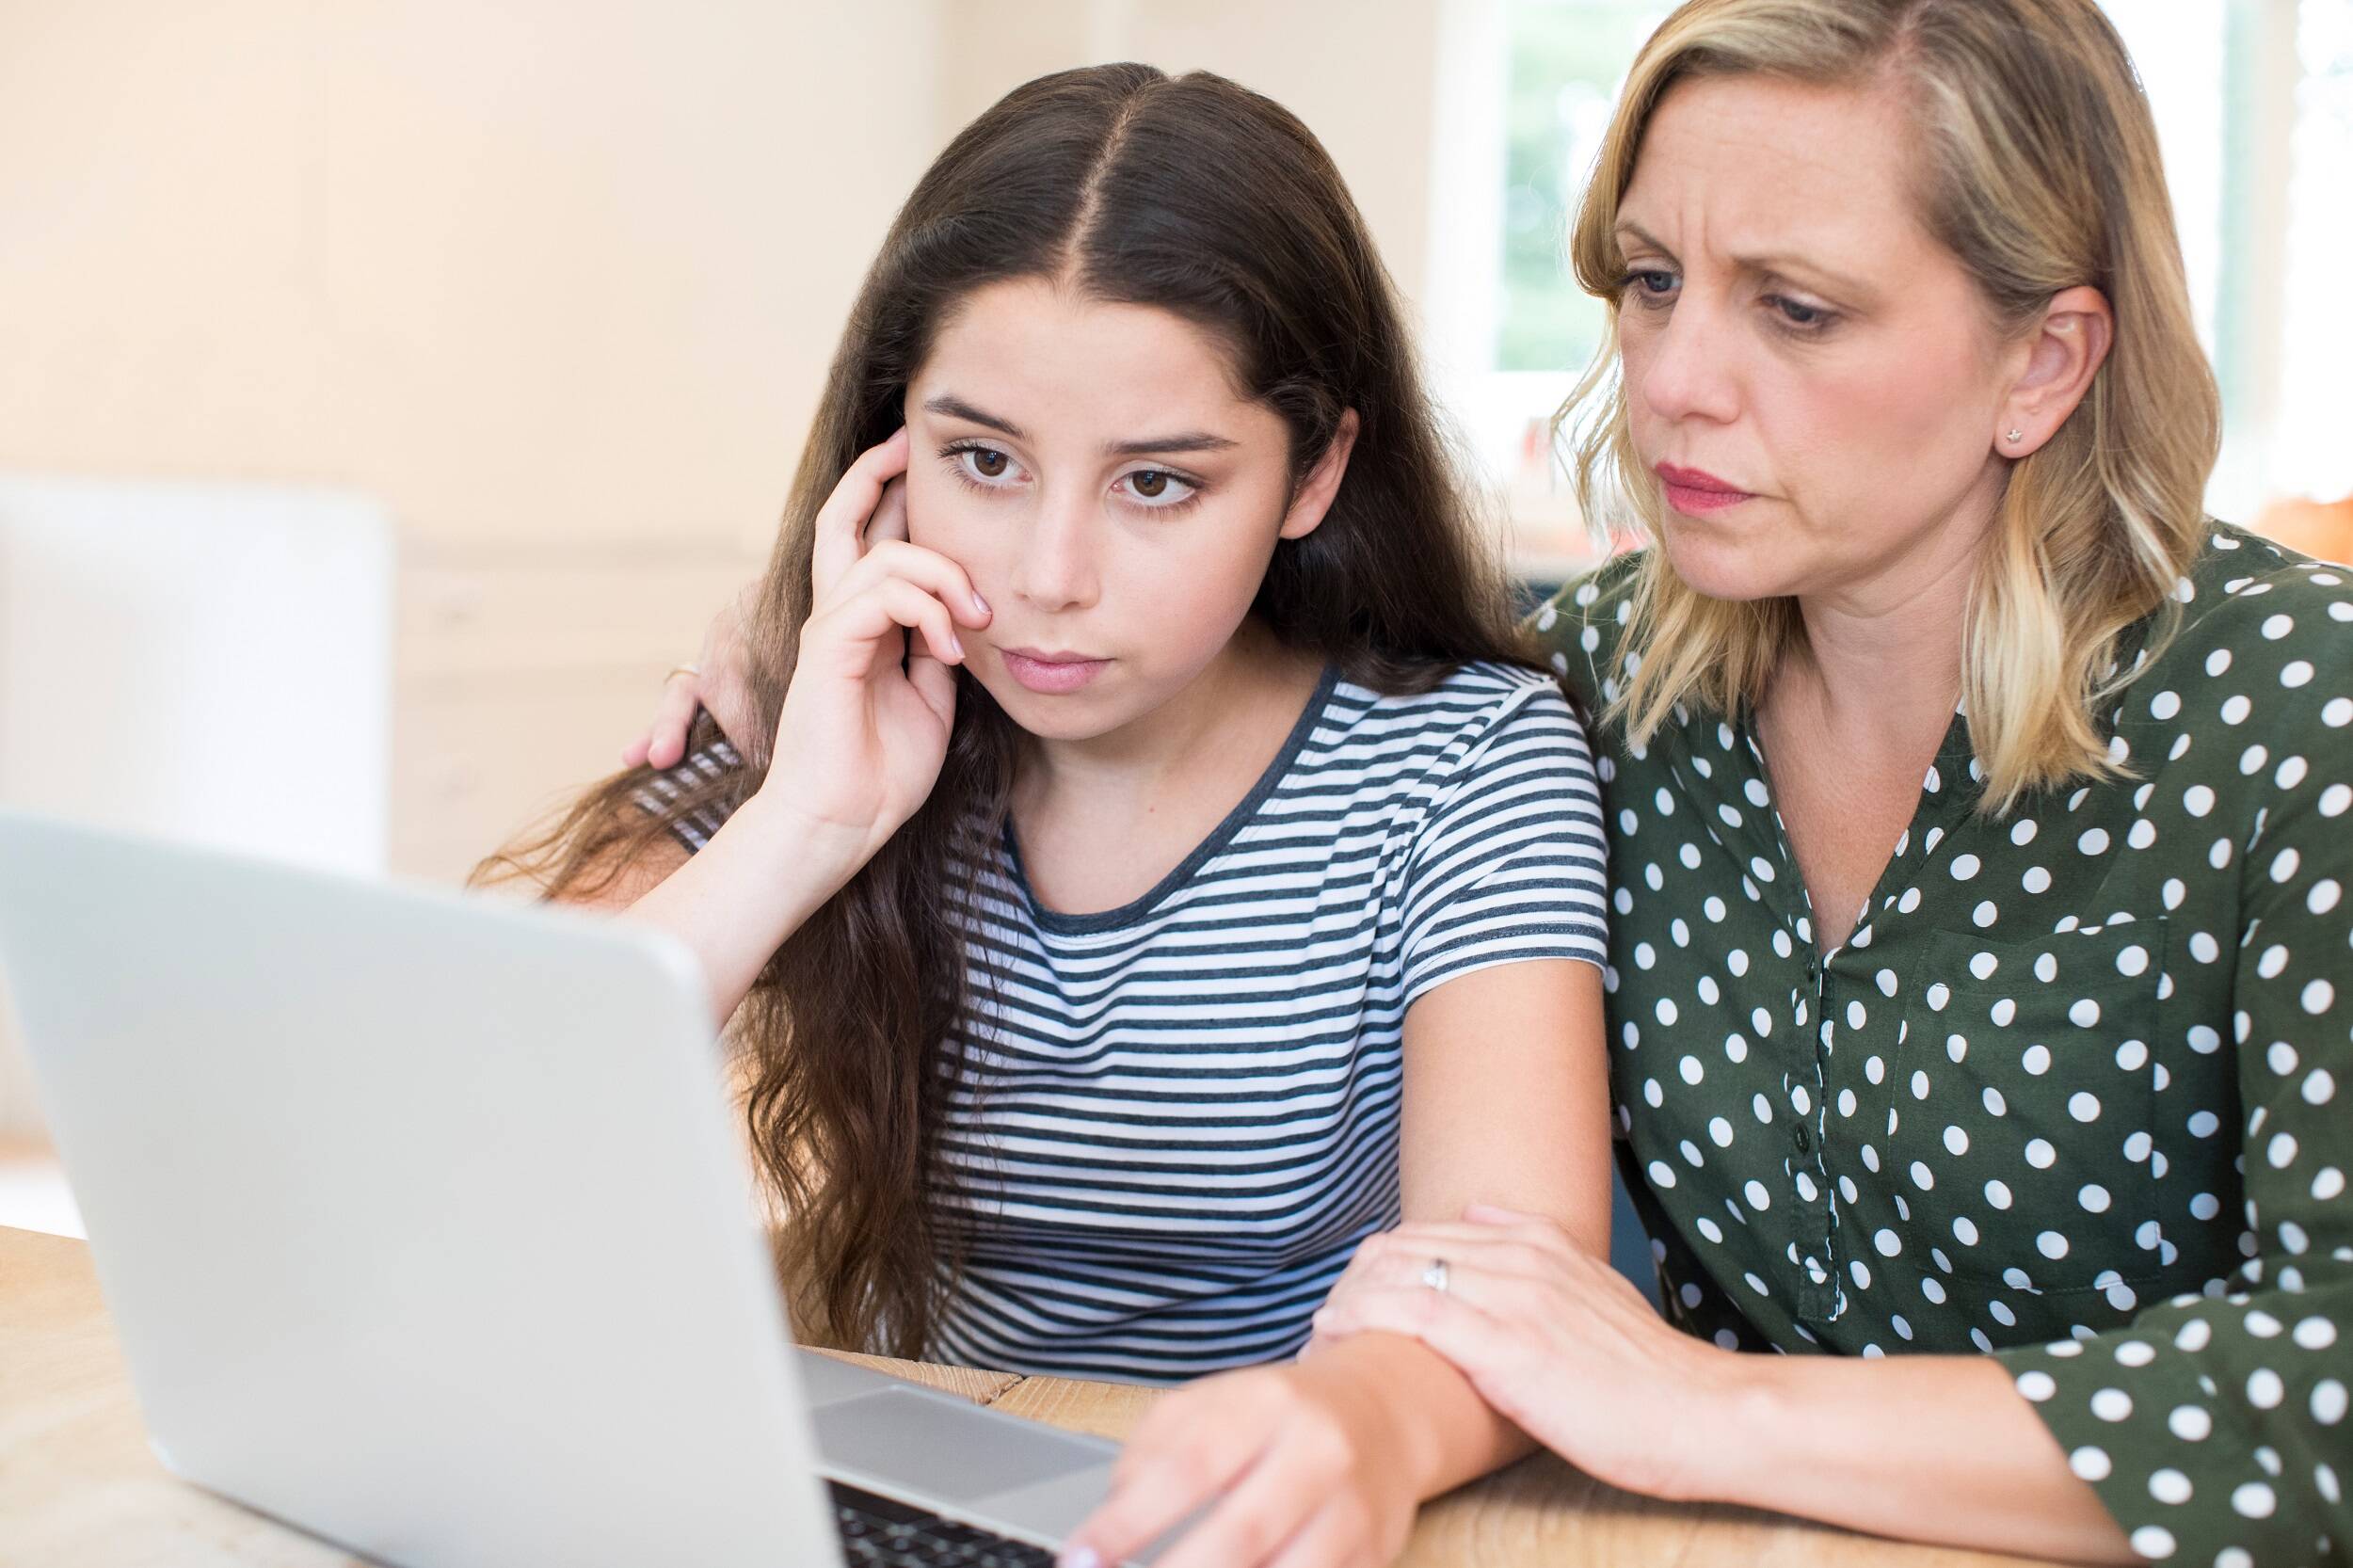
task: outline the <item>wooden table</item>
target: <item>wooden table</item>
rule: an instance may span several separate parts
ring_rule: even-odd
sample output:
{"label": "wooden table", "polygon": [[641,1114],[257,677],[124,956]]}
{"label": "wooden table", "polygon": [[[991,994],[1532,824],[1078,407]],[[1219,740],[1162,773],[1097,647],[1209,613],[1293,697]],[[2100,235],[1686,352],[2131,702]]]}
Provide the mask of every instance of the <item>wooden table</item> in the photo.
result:
{"label": "wooden table", "polygon": [[[216,1565],[344,1568],[360,1560],[176,1480],[152,1458],[84,1242],[0,1227],[0,1564],[70,1568],[212,1568]],[[1415,1565],[1625,1565],[1629,1568],[1777,1563],[1818,1568],[1952,1568],[2023,1563],[2023,1560],[1899,1544],[1753,1511],[1667,1504],[1615,1491],[1540,1454],[1425,1507],[1402,1562]],[[1156,1391],[1128,1386],[855,1357],[979,1401],[1067,1428],[1120,1438],[1131,1428]]]}

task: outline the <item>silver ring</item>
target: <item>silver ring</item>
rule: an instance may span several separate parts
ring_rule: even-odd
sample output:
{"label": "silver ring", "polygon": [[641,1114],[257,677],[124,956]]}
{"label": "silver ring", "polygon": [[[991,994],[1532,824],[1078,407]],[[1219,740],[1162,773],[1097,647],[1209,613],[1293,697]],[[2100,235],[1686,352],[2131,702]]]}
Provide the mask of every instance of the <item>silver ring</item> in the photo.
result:
{"label": "silver ring", "polygon": [[690,662],[672,666],[665,676],[664,680],[680,674],[684,674],[698,679],[702,676],[702,671],[699,664]]}
{"label": "silver ring", "polygon": [[1423,1271],[1420,1283],[1442,1296],[1449,1292],[1449,1266],[1445,1258],[1433,1258]]}

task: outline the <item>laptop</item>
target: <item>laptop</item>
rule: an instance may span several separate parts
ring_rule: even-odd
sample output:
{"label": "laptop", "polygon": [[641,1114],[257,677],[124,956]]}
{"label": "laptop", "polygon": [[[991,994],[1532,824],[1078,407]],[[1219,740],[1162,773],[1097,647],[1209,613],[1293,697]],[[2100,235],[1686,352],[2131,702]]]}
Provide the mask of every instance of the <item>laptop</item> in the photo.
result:
{"label": "laptop", "polygon": [[156,1456],[184,1480],[362,1556],[405,1568],[671,1562],[720,1568],[915,1562],[1040,1563],[1106,1494],[1115,1448],[792,1346],[695,961],[669,937],[605,917],[336,877],[0,811],[0,963]]}

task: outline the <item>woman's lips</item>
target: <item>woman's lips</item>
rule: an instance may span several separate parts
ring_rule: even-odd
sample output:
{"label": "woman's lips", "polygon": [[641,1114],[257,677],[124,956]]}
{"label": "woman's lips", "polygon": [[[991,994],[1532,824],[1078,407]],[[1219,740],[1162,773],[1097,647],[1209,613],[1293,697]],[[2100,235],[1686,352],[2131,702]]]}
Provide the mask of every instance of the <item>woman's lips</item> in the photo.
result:
{"label": "woman's lips", "polygon": [[1003,648],[999,651],[1009,673],[1028,690],[1048,695],[1062,695],[1074,692],[1090,683],[1111,661],[1065,652],[1059,653],[1043,650]]}
{"label": "woman's lips", "polygon": [[1677,510],[1688,515],[1700,515],[1721,511],[1753,498],[1753,493],[1744,491],[1703,471],[1660,462],[1655,469],[1662,482],[1667,502]]}

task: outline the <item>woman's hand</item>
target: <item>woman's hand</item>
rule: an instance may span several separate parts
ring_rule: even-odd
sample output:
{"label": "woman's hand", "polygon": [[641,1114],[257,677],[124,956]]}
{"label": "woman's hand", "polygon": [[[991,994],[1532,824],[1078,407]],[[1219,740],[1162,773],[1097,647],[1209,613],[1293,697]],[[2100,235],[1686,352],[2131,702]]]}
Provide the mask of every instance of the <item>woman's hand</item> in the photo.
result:
{"label": "woman's hand", "polygon": [[1124,1561],[1209,1504],[1201,1515],[1158,1561],[1158,1568],[1378,1568],[1402,1550],[1422,1492],[1425,1460],[1407,1417],[1362,1380],[1303,1364],[1257,1368],[1210,1377],[1160,1399],[1136,1431],[1117,1462],[1111,1496],[1067,1541],[1058,1560],[1065,1568],[1092,1568]]}
{"label": "woman's hand", "polygon": [[[1496,1410],[1585,1472],[1623,1489],[1673,1499],[1695,1496],[1709,1437],[1726,1426],[1711,1415],[1737,1384],[1738,1356],[1678,1332],[1609,1263],[1577,1246],[1551,1221],[1474,1205],[1459,1224],[1412,1224],[1367,1240],[1314,1320],[1318,1344],[1367,1331],[1415,1336],[1456,1367]],[[1443,1294],[1424,1279],[1435,1259],[1447,1265]]]}
{"label": "woman's hand", "polygon": [[665,680],[648,730],[625,747],[621,760],[626,768],[647,763],[656,768],[675,767],[685,756],[687,738],[698,708],[710,711],[723,736],[741,749],[754,720],[748,680],[748,663],[745,634],[760,584],[756,582],[744,586],[710,622],[696,664],[673,669]]}
{"label": "woman's hand", "polygon": [[911,816],[930,792],[945,757],[956,703],[953,666],[965,659],[956,626],[983,629],[992,616],[962,568],[946,557],[908,543],[903,484],[909,442],[904,428],[854,462],[815,520],[811,615],[802,629],[796,664],[780,713],[774,749],[760,795],[803,820],[826,839],[862,845],[860,864]]}

